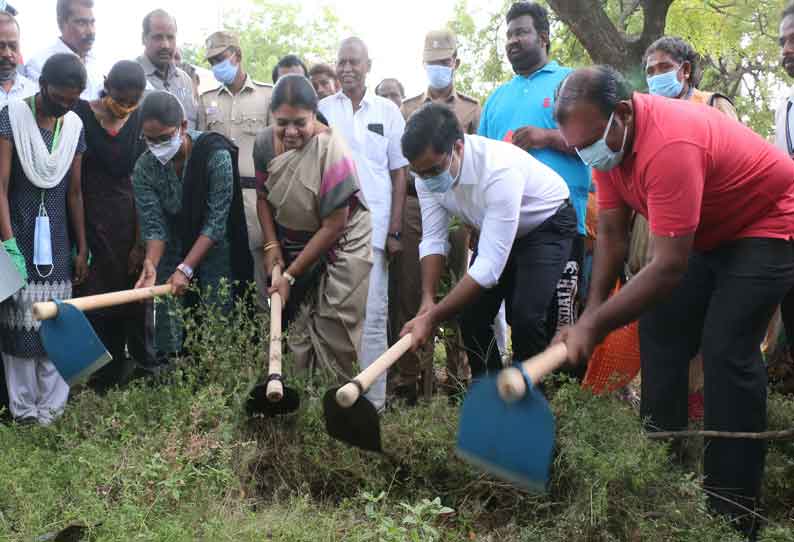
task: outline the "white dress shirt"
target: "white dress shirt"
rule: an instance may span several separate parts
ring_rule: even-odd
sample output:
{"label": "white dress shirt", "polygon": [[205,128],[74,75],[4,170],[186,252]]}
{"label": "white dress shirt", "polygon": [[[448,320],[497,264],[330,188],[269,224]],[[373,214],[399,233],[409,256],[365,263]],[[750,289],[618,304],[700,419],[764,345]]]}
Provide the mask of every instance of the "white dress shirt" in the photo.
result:
{"label": "white dress shirt", "polygon": [[487,289],[496,285],[504,270],[516,239],[525,236],[555,214],[569,197],[569,190],[564,180],[553,170],[514,145],[474,135],[465,135],[462,170],[456,185],[445,193],[432,193],[421,178],[415,180],[422,213],[423,235],[419,250],[421,258],[435,254],[446,255],[448,251],[448,229],[451,215],[457,216],[465,223],[480,231],[476,260],[467,273],[481,286]]}
{"label": "white dress shirt", "polygon": [[791,88],[784,99],[782,99],[776,111],[775,144],[779,148],[791,156],[794,151],[794,107],[793,103],[794,97],[794,88]]}
{"label": "white dress shirt", "polygon": [[39,85],[35,82],[18,73],[17,73],[14,83],[10,90],[7,93],[4,88],[0,86],[0,110],[11,100],[20,100],[35,95],[39,89]]}
{"label": "white dress shirt", "polygon": [[[61,53],[75,54],[74,51],[67,46],[60,37],[48,47],[38,52],[31,58],[26,60],[26,76],[33,81],[38,81],[40,77],[44,65],[51,56]],[[97,65],[97,61],[93,53],[89,52],[86,57],[84,63],[87,73],[87,85],[80,97],[87,101],[98,99],[100,94],[104,87],[104,75]]]}
{"label": "white dress shirt", "polygon": [[392,186],[390,172],[407,166],[408,162],[402,154],[401,140],[405,127],[404,118],[394,103],[367,91],[358,110],[354,112],[351,100],[341,91],[320,101],[319,110],[327,119],[331,127],[343,135],[351,149],[356,166],[364,198],[371,212],[373,227],[372,239],[375,248],[384,249],[388,232],[391,212]]}

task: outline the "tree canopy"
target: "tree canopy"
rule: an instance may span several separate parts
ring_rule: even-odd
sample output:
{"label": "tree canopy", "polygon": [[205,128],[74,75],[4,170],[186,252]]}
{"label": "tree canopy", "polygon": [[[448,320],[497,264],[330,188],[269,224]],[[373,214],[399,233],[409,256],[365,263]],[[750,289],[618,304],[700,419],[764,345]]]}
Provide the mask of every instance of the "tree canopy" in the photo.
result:
{"label": "tree canopy", "polygon": [[[258,81],[270,83],[272,70],[280,58],[290,53],[298,55],[309,65],[318,62],[326,62],[335,57],[336,49],[342,33],[347,29],[329,7],[310,14],[305,12],[299,4],[286,2],[282,0],[252,0],[252,10],[228,14],[224,17],[226,29],[233,31],[239,35],[243,54],[243,64],[248,74]],[[190,63],[206,67],[203,43],[182,48],[184,57]]]}
{"label": "tree canopy", "polygon": [[[786,84],[779,62],[777,39],[779,19],[784,2],[776,0],[548,0],[539,2],[549,7],[552,23],[552,56],[563,64],[574,67],[595,63],[611,64],[624,73],[637,90],[646,90],[643,72],[643,55],[649,44],[662,35],[677,35],[690,42],[703,58],[703,77],[700,88],[721,92],[734,100],[741,117],[759,133],[766,135],[772,129],[776,92]],[[504,55],[505,28],[504,15],[513,0],[502,0],[480,13],[469,0],[458,0],[449,27],[458,33],[464,65],[459,76],[460,88],[484,99],[494,87],[513,75]]]}

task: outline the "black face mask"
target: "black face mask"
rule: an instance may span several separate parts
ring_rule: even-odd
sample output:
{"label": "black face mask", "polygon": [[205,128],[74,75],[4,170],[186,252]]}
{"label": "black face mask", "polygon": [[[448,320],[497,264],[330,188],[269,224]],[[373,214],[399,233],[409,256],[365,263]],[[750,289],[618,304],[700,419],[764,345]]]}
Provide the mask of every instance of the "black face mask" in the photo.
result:
{"label": "black face mask", "polygon": [[42,87],[40,91],[41,101],[45,111],[48,115],[56,118],[61,117],[71,110],[55,102],[51,99],[45,87]]}

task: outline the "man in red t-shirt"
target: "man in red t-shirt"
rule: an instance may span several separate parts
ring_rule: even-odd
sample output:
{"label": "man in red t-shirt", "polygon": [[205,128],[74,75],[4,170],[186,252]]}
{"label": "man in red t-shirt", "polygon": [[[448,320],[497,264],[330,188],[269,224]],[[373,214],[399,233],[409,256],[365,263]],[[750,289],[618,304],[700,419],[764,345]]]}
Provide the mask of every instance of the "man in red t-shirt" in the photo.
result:
{"label": "man in red t-shirt", "polygon": [[[573,362],[584,362],[609,332],[640,317],[642,364],[642,417],[649,421],[649,430],[681,430],[687,426],[687,386],[689,361],[702,347],[705,379],[705,427],[710,430],[759,432],[766,429],[766,375],[759,348],[772,313],[794,281],[794,162],[749,129],[718,111],[679,100],[630,93],[623,78],[610,67],[598,66],[575,71],[560,86],[554,112],[564,138],[594,170],[600,212],[595,261],[587,308],[578,323],[561,334]],[[704,449],[704,470],[713,508],[732,517],[750,537],[757,528],[752,511],[758,502],[766,449],[760,440],[711,439]],[[627,251],[629,219],[632,208],[649,219],[652,240],[652,261],[613,298],[606,300],[621,271]]]}

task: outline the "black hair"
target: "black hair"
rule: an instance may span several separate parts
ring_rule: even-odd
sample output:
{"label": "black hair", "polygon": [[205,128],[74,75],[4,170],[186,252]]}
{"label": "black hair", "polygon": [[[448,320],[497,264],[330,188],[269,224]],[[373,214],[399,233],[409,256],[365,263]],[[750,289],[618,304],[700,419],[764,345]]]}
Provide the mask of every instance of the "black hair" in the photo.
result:
{"label": "black hair", "polygon": [[571,109],[575,104],[583,101],[595,105],[605,117],[609,117],[614,111],[619,102],[627,100],[631,97],[631,90],[624,77],[613,67],[606,65],[597,65],[592,67],[577,69],[561,82],[555,93],[555,99],[554,118],[559,123],[564,122]]}
{"label": "black hair", "polygon": [[71,89],[78,89],[82,92],[86,88],[87,78],[87,73],[84,65],[80,58],[74,54],[70,53],[60,53],[52,56],[46,61],[42,69],[40,77],[40,82],[41,86],[50,86],[61,87]]}
{"label": "black hair", "polygon": [[185,113],[182,105],[176,96],[166,91],[154,91],[147,95],[140,107],[141,123],[151,120],[156,120],[165,126],[172,127],[180,127],[185,119]]}
{"label": "black hair", "polygon": [[790,3],[786,5],[781,14],[781,20],[789,16],[790,16],[794,15],[794,2],[790,2]]}
{"label": "black hair", "polygon": [[451,152],[455,143],[464,137],[462,128],[454,112],[449,108],[443,105],[430,103],[423,106],[410,117],[401,140],[403,156],[411,162],[419,158],[430,146],[437,153],[447,154]]}
{"label": "black hair", "polygon": [[337,80],[337,76],[335,70],[329,64],[321,63],[313,65],[308,74],[310,78],[316,76],[321,75],[325,75],[332,79]]}
{"label": "black hair", "polygon": [[701,64],[701,57],[688,42],[679,37],[667,36],[663,36],[652,43],[646,50],[643,57],[643,63],[645,64],[649,55],[654,52],[659,51],[663,52],[669,55],[677,64],[681,65],[685,62],[689,62],[691,66],[690,79],[689,83],[693,87],[697,87],[702,77]]}
{"label": "black hair", "polygon": [[513,3],[506,15],[506,22],[509,24],[512,20],[522,16],[530,16],[533,20],[534,27],[537,34],[545,33],[547,37],[546,53],[548,54],[550,50],[550,25],[547,10],[539,4],[527,1],[520,1]]}
{"label": "black hair", "polygon": [[56,11],[57,21],[59,25],[64,23],[68,20],[72,13],[72,6],[76,3],[89,8],[93,8],[94,4],[93,0],[58,0],[56,6]]}
{"label": "black hair", "polygon": [[296,66],[300,66],[302,68],[304,76],[308,77],[308,69],[302,60],[297,55],[289,54],[280,59],[272,71],[272,80],[274,84],[279,80],[278,73],[279,68],[287,68]]}
{"label": "black hair", "polygon": [[311,111],[316,113],[318,109],[318,97],[312,84],[306,77],[298,74],[288,74],[279,79],[273,90],[270,107],[273,112],[285,104],[297,108]]}
{"label": "black hair", "polygon": [[385,78],[375,87],[375,92],[378,96],[381,87],[384,83],[393,82],[398,86],[400,93],[403,98],[405,97],[405,92],[404,87],[400,81],[395,78]]}
{"label": "black hair", "polygon": [[133,61],[123,60],[116,63],[111,69],[107,76],[105,84],[106,88],[112,88],[118,90],[133,90],[144,91],[147,83],[145,73],[141,65]]}
{"label": "black hair", "polygon": [[164,10],[162,9],[156,9],[144,16],[142,24],[143,38],[149,35],[151,31],[151,22],[152,18],[157,17],[161,17],[169,19],[174,25],[176,29],[177,23],[176,18]]}

